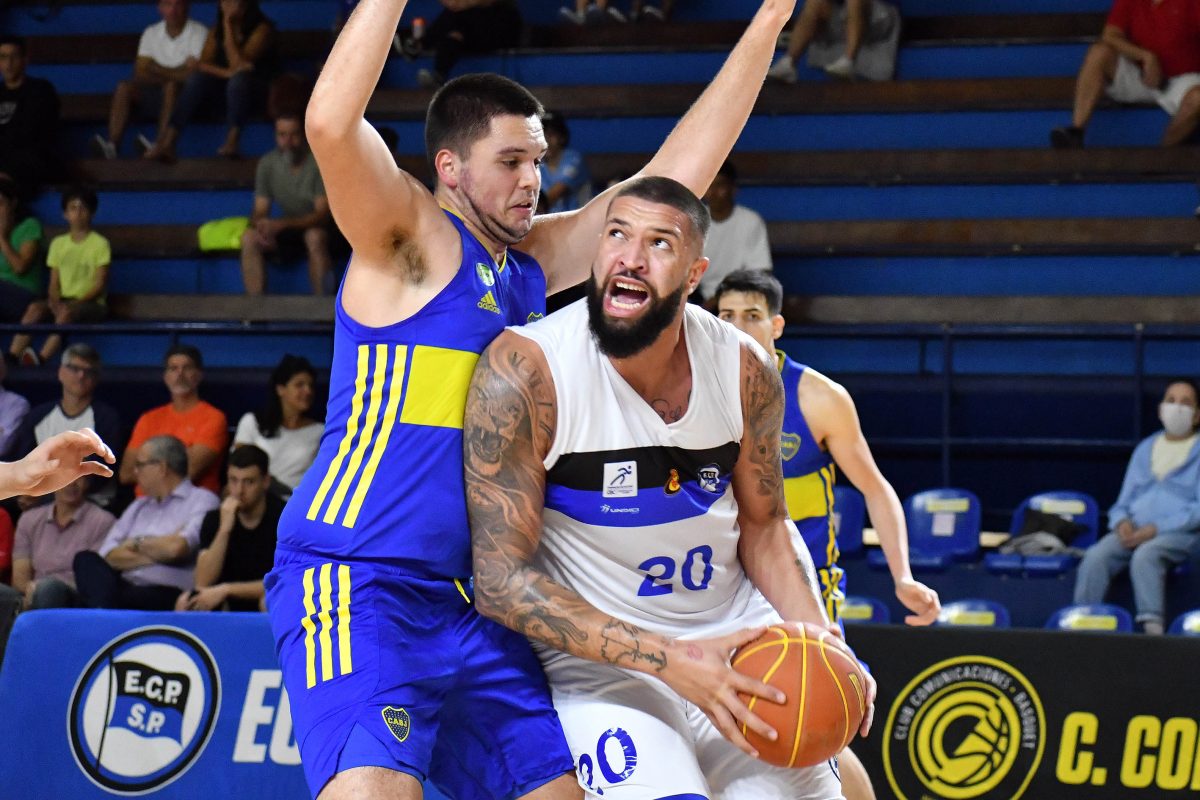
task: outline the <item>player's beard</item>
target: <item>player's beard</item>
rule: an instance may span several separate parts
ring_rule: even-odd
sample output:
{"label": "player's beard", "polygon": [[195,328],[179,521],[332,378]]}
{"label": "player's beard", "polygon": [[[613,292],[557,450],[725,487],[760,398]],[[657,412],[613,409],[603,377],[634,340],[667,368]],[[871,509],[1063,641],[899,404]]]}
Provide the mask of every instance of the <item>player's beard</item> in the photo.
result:
{"label": "player's beard", "polygon": [[586,287],[589,323],[589,328],[602,353],[611,358],[622,359],[636,355],[651,345],[675,320],[687,285],[682,283],[677,289],[665,298],[660,298],[652,286],[645,284],[649,297],[649,308],[638,318],[631,320],[611,320],[605,316],[603,308],[604,288],[597,285],[595,275],[590,275]]}

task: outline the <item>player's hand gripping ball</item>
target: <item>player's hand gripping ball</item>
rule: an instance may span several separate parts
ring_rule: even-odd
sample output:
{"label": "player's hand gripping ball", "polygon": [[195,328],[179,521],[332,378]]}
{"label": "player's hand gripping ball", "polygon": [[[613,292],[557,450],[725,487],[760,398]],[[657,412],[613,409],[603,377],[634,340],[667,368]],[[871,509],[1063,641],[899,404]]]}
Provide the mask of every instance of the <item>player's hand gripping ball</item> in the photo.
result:
{"label": "player's hand gripping ball", "polygon": [[785,622],[771,626],[762,636],[738,649],[731,660],[735,670],[785,692],[786,701],[783,705],[747,695],[739,695],[752,712],[774,728],[779,736],[775,741],[765,739],[744,725],[740,729],[765,762],[782,767],[805,767],[825,762],[845,749],[860,726],[866,712],[866,681],[858,662],[846,643],[821,626],[808,623]]}

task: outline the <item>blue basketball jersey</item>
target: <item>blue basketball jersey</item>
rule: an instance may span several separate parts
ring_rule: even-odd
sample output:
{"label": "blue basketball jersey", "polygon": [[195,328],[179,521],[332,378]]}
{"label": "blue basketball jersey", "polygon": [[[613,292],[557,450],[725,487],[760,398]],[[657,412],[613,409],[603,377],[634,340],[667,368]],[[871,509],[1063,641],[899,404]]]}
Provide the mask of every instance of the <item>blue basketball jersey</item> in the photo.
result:
{"label": "blue basketball jersey", "polygon": [[277,538],[281,547],[345,560],[372,560],[391,564],[419,577],[460,578],[471,573],[469,532],[465,500],[462,453],[463,418],[469,382],[480,354],[505,326],[525,324],[544,315],[546,282],[539,264],[529,256],[510,250],[500,265],[449,210],[447,216],[459,231],[463,247],[462,265],[448,285],[420,311],[400,323],[378,328],[360,325],[345,312],[338,291],[329,399],[325,430],[315,462],[293,494],[280,521]]}
{"label": "blue basketball jersey", "polygon": [[800,408],[799,399],[799,384],[807,367],[794,361],[781,351],[777,351],[785,394],[785,410],[781,441],[785,494],[790,515],[803,535],[818,569],[832,565],[837,559],[836,535],[832,521],[835,468],[833,459],[814,437]]}

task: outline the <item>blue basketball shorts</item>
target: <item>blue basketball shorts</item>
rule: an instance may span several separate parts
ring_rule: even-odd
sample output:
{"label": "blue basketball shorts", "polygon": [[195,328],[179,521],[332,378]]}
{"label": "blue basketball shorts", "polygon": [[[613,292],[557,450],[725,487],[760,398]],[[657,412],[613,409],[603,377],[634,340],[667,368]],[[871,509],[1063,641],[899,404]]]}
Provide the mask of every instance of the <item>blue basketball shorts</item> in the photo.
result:
{"label": "blue basketball shorts", "polygon": [[455,581],[419,579],[379,564],[333,562],[280,547],[274,568],[265,579],[268,609],[306,779],[314,798],[335,774],[360,766],[377,766],[401,771],[432,784],[455,800],[511,800],[573,770],[573,760],[551,701],[544,674],[526,639],[476,613],[465,585]]}
{"label": "blue basketball shorts", "polygon": [[820,586],[821,597],[831,622],[840,623],[840,614],[846,591],[846,578],[845,573],[836,562],[836,550],[831,554],[830,523],[828,517],[822,516],[793,521],[813,560]]}

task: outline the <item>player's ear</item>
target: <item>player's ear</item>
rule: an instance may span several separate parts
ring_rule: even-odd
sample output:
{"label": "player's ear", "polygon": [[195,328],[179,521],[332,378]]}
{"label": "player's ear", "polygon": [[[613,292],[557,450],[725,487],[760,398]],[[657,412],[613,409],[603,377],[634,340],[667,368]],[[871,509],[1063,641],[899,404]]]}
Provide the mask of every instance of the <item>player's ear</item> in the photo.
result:
{"label": "player's ear", "polygon": [[434,158],[434,164],[439,181],[451,189],[456,189],[459,181],[460,164],[458,158],[451,150],[444,148],[437,152]]}
{"label": "player's ear", "polygon": [[707,257],[700,256],[689,268],[687,279],[687,293],[691,293],[698,285],[702,277],[708,268],[710,261]]}
{"label": "player's ear", "polygon": [[771,318],[772,330],[772,338],[777,341],[781,336],[783,332],[785,324],[785,318],[780,314],[776,314]]}

